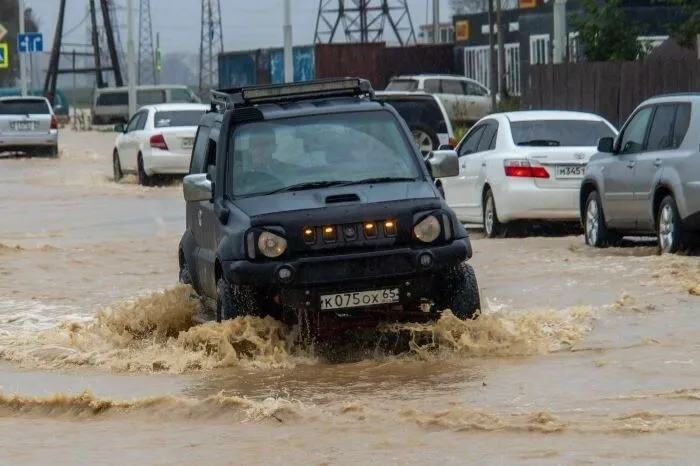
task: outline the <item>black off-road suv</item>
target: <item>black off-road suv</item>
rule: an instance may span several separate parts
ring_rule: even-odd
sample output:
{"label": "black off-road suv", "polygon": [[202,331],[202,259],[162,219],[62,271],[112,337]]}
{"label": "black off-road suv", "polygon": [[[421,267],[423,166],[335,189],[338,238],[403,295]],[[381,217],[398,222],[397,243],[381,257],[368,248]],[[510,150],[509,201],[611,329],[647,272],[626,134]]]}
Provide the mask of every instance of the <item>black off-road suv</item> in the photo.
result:
{"label": "black off-road suv", "polygon": [[342,330],[378,325],[380,321],[413,322],[434,320],[448,307],[458,318],[473,318],[481,303],[474,269],[465,261],[473,255],[468,233],[442,198],[433,179],[458,175],[458,158],[453,150],[437,150],[423,159],[404,120],[391,106],[376,98],[369,82],[358,78],[341,78],[288,84],[237,88],[212,92],[212,108],[202,118],[197,131],[190,168],[183,185],[186,208],[186,229],[179,246],[180,282],[191,284],[213,319],[220,321],[248,314],[273,316],[288,324],[308,324],[313,338],[323,339]]}

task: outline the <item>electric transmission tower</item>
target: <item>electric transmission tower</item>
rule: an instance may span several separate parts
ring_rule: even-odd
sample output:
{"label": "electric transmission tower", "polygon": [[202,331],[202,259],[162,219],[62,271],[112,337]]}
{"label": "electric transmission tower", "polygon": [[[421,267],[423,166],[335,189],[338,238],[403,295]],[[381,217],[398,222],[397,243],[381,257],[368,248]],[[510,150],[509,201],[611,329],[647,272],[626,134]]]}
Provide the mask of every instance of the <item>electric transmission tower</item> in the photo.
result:
{"label": "electric transmission tower", "polygon": [[345,33],[346,42],[378,42],[383,40],[384,31],[387,23],[399,44],[403,46],[417,43],[408,5],[406,0],[319,0],[319,4],[314,41],[316,43],[333,43],[339,28]]}
{"label": "electric transmission tower", "polygon": [[205,90],[214,88],[218,80],[218,54],[223,52],[223,42],[220,7],[220,0],[202,0],[201,17],[200,60],[199,81],[199,88],[200,92]]}
{"label": "electric transmission tower", "polygon": [[153,39],[150,0],[140,0],[139,7],[139,32],[138,63],[138,84],[155,84],[156,80],[155,53]]}
{"label": "electric transmission tower", "polygon": [[[104,63],[113,63],[120,71],[119,79],[112,71],[112,75],[111,85],[121,85],[122,79],[121,72],[126,66],[126,60],[119,32],[121,27],[117,14],[117,8],[113,0],[89,0],[88,5],[88,13],[94,18],[87,26],[87,35],[89,43],[96,43],[99,51],[99,62]],[[95,2],[99,2],[99,9],[95,7]],[[124,83],[128,80],[127,76],[123,76]]]}

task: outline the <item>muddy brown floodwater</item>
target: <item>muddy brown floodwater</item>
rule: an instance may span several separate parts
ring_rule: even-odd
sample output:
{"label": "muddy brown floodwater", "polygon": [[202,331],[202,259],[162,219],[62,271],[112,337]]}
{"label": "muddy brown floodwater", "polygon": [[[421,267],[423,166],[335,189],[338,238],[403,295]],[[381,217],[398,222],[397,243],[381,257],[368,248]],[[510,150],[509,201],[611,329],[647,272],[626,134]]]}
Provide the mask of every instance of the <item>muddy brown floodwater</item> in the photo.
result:
{"label": "muddy brown floodwater", "polygon": [[482,318],[465,324],[447,315],[434,325],[411,327],[415,343],[403,354],[365,346],[364,357],[333,365],[312,350],[295,347],[289,330],[269,320],[251,319],[192,327],[190,318],[197,308],[187,299],[187,288],[177,285],[176,247],[185,224],[181,185],[144,188],[129,180],[112,183],[110,159],[113,133],[75,132],[65,129],[61,135],[62,154],[59,160],[0,159],[0,464],[267,464],[456,464],[689,464],[700,457],[700,318],[700,268],[697,257],[659,256],[649,244],[591,251],[579,236],[486,240],[474,231],[475,265],[486,306]]}

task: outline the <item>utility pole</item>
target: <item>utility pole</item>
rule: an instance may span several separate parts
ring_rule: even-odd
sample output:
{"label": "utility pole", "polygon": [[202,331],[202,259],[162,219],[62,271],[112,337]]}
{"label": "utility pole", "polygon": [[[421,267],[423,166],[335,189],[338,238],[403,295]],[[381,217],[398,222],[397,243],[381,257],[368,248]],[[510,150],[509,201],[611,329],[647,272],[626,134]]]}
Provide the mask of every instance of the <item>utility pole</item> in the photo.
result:
{"label": "utility pole", "polygon": [[[26,58],[27,53],[19,53],[20,65],[21,94],[23,96],[27,96],[27,81]],[[25,9],[24,0],[19,0],[19,31],[20,35],[25,33]]]}
{"label": "utility pole", "polygon": [[136,69],[134,43],[133,36],[134,32],[133,7],[133,0],[127,0],[127,54],[128,76],[128,97],[129,119],[136,111]]}
{"label": "utility pole", "polygon": [[440,18],[439,5],[439,0],[432,0],[433,10],[433,44],[439,44],[439,22]]}
{"label": "utility pole", "polygon": [[495,111],[497,103],[496,100],[497,89],[496,62],[494,54],[494,26],[493,22],[494,10],[494,0],[489,0],[488,5],[489,38],[489,85],[491,93],[492,110]]}
{"label": "utility pole", "polygon": [[501,12],[502,0],[497,0],[496,7],[497,38],[498,48],[498,87],[499,95],[503,100],[503,96],[507,93],[506,72],[506,67],[504,43],[504,35]]}
{"label": "utility pole", "polygon": [[156,33],[156,41],[155,60],[156,64],[155,65],[155,84],[159,84],[159,77],[162,66],[162,61],[160,45],[159,33]]}
{"label": "utility pole", "polygon": [[283,28],[284,46],[284,78],[286,83],[290,83],[294,81],[293,45],[292,44],[293,39],[292,35],[291,12],[290,0],[284,0],[284,24]]}
{"label": "utility pole", "polygon": [[553,60],[553,64],[562,63],[564,62],[566,43],[566,0],[555,0],[553,8],[553,36],[554,41]]}

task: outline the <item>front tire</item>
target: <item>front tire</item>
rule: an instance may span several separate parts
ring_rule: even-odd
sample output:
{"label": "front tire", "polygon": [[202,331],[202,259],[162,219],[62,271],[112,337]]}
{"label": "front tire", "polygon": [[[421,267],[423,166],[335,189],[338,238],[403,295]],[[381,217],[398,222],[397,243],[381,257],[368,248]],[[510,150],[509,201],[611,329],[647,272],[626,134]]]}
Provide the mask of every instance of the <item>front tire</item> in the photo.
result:
{"label": "front tire", "polygon": [[123,172],[121,166],[119,152],[115,149],[113,153],[113,176],[114,182],[119,182],[123,177]]}
{"label": "front tire", "polygon": [[249,289],[238,285],[233,285],[223,278],[220,278],[217,283],[216,318],[217,322],[233,319],[247,315],[254,315],[256,311],[256,301]]}
{"label": "front tire", "polygon": [[437,290],[439,298],[437,304],[440,310],[450,309],[455,316],[462,320],[474,319],[481,308],[480,293],[475,272],[472,266],[467,263],[463,263],[456,266],[449,268],[445,273],[440,275]]}
{"label": "front tire", "polygon": [[599,248],[615,244],[619,238],[614,232],[608,230],[605,221],[604,213],[600,197],[597,191],[592,191],[588,196],[584,216],[584,236],[586,244],[593,247]]}
{"label": "front tire", "polygon": [[668,195],[662,201],[659,207],[657,215],[657,236],[660,249],[662,253],[676,253],[681,247],[683,243],[683,228],[681,219],[673,196]]}

